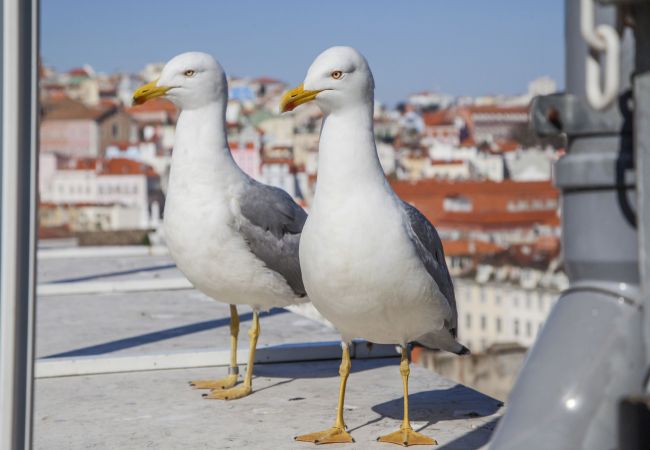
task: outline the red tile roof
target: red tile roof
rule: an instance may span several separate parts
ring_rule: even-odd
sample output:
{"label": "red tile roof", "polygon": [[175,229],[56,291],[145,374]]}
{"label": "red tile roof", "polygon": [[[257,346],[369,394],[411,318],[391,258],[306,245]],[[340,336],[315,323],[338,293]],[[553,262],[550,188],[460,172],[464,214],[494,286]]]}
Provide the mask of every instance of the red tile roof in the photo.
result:
{"label": "red tile roof", "polygon": [[559,194],[559,190],[553,186],[550,181],[520,182],[509,180],[505,180],[501,182],[485,181],[461,181],[455,182],[432,179],[428,179],[415,182],[405,181],[391,181],[392,188],[399,194],[434,195],[443,195],[448,192],[463,193],[486,193],[511,195],[518,194],[538,194],[543,193],[556,198]]}
{"label": "red tile roof", "polygon": [[265,76],[261,76],[261,77],[256,78],[252,81],[254,82],[262,84],[284,84],[283,82],[277,79],[270,77]]}
{"label": "red tile roof", "polygon": [[431,160],[431,165],[453,165],[464,164],[468,161],[462,160]]}
{"label": "red tile roof", "polygon": [[38,239],[49,239],[66,238],[72,236],[72,234],[68,225],[49,227],[40,226],[38,230]]}
{"label": "red tile roof", "polygon": [[74,76],[80,76],[89,77],[89,73],[83,68],[72,68],[68,73],[69,75]]}
{"label": "red tile roof", "polygon": [[55,99],[51,98],[42,103],[43,120],[90,120],[99,121],[117,111],[117,107],[113,105],[100,105],[96,107],[88,106],[78,101],[67,98]]}
{"label": "red tile roof", "polygon": [[453,116],[450,109],[444,109],[446,110],[431,111],[423,112],[422,116],[425,126],[432,127],[430,126],[453,125]]}
{"label": "red tile roof", "polygon": [[157,174],[151,166],[132,159],[126,158],[98,159],[96,158],[79,158],[68,160],[62,164],[61,169],[74,170],[95,170],[100,175],[125,175],[142,174],[148,176],[157,176]]}
{"label": "red tile roof", "polygon": [[494,144],[493,151],[500,152],[510,152],[521,148],[521,145],[517,141],[510,139],[497,139]]}
{"label": "red tile roof", "polygon": [[146,102],[143,104],[126,108],[126,111],[131,114],[135,115],[140,112],[151,112],[160,111],[165,112],[173,116],[175,116],[177,112],[177,108],[171,101],[161,98],[156,98]]}
{"label": "red tile roof", "polygon": [[463,107],[472,113],[523,113],[527,114],[529,111],[529,106],[513,106],[491,105],[472,105]]}
{"label": "red tile roof", "polygon": [[142,174],[148,176],[156,176],[157,174],[151,166],[128,158],[115,158],[106,160],[102,161],[101,175],[125,175]]}
{"label": "red tile roof", "polygon": [[473,212],[447,212],[442,214],[435,218],[437,226],[459,230],[470,230],[474,229],[489,230],[494,230],[514,228],[528,228],[537,224],[558,227],[560,226],[560,220],[556,210],[542,210],[540,211],[520,211],[516,212],[498,211],[483,212],[479,213]]}
{"label": "red tile roof", "polygon": [[[451,181],[427,179],[416,182],[409,182],[392,180],[391,185],[398,196],[416,207],[437,226],[458,230],[492,230],[514,228],[525,228],[540,224],[558,228],[560,222],[556,207],[559,197],[559,191],[549,182],[515,182],[509,179],[499,183],[490,181]],[[446,200],[463,197],[469,206],[469,211],[453,211],[446,207]]]}
{"label": "red tile roof", "polygon": [[[246,142],[242,149],[241,150],[255,150],[256,147],[254,142]],[[229,142],[229,146],[231,150],[240,150],[240,149],[239,142],[235,141],[233,142]]]}
{"label": "red tile roof", "polygon": [[456,256],[485,255],[498,253],[504,250],[504,247],[495,244],[490,242],[474,240],[461,239],[457,240],[443,240],[443,247],[446,257]]}

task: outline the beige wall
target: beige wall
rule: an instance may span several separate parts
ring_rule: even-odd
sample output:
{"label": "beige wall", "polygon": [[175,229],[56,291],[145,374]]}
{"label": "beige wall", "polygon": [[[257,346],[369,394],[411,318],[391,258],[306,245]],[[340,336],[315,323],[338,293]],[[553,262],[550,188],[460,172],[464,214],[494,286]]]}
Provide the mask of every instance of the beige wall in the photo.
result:
{"label": "beige wall", "polygon": [[525,289],[519,286],[506,283],[495,283],[491,282],[482,284],[472,280],[457,278],[455,283],[458,312],[458,325],[459,339],[473,351],[482,351],[497,343],[517,343],[525,347],[530,347],[535,340],[537,335],[559,295],[558,291],[543,289]]}
{"label": "beige wall", "polygon": [[117,142],[130,142],[132,137],[134,138],[133,133],[134,122],[127,113],[121,111],[104,119],[99,126],[99,151],[101,155],[103,155],[108,145]]}

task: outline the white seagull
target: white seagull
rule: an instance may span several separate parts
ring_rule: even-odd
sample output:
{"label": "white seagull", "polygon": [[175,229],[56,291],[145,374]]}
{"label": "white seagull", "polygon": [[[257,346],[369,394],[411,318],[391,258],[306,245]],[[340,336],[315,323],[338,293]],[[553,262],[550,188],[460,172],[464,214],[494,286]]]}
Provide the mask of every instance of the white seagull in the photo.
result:
{"label": "white seagull", "polygon": [[[251,393],[254,356],[259,334],[259,312],[274,307],[282,307],[307,301],[298,260],[298,245],[301,231],[307,216],[303,209],[283,190],[256,182],[242,171],[234,161],[227,142],[225,123],[228,89],[225,73],[213,57],[205,53],[189,52],[174,57],[163,68],[160,78],[137,89],[133,95],[134,103],[141,104],[153,98],[165,96],[181,110],[177,123],[164,216],[165,238],[171,254],[178,267],[197,289],[214,299],[231,304],[231,360],[228,377],[217,380],[200,380],[189,383],[196,388],[214,389],[205,398],[235,400]],[[236,304],[249,304],[253,309],[253,321],[250,331],[250,354],[243,385],[236,387],[238,372],[236,351],[239,322]]]}
{"label": "white seagull", "polygon": [[323,316],[334,324],[342,336],[343,355],[340,370],[341,380],[336,425],[325,431],[298,436],[296,440],[320,443],[353,442],[343,421],[343,406],[346,382],[351,366],[348,345],[353,338],[363,338],[371,342],[400,345],[403,349],[400,370],[404,387],[404,420],[399,430],[377,440],[402,445],[435,444],[434,440],[414,431],[408,419],[408,387],[409,365],[407,346],[410,342],[459,354],[469,353],[468,349],[456,341],[457,312],[452,281],[447,268],[441,241],[434,227],[417,209],[398,198],[385,178],[376,151],[373,127],[374,80],[366,60],[358,51],[349,47],[332,47],[319,55],[309,68],[304,83],[282,96],[281,111],[289,111],[306,102],[315,101],[324,114],[319,146],[318,177],[316,191],[300,242],[300,261],[304,284],[310,299]]}

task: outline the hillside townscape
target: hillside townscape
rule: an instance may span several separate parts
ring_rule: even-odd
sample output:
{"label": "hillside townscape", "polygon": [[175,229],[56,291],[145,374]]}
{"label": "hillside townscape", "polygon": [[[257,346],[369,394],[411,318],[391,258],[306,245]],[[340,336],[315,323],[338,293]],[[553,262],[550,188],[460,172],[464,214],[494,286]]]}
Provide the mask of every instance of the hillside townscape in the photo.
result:
{"label": "hillside townscape", "polygon": [[[563,152],[563,143],[539,140],[528,128],[528,107],[533,96],[555,92],[555,82],[545,76],[530,82],[527,93],[517,96],[456,97],[434,92],[416,92],[392,109],[376,101],[374,117],[377,149],[384,172],[397,194],[421,210],[436,226],[442,238],[449,266],[456,281],[461,334],[468,346],[484,350],[494,343],[509,342],[530,346],[560,290],[567,285],[560,258],[559,192],[551,183],[551,165]],[[131,106],[131,94],[137,86],[158,76],[163,64],[150,64],[137,74],[101,74],[86,66],[60,72],[43,65],[40,70],[41,121],[40,128],[40,237],[81,237],[95,243],[93,235],[115,240],[127,235],[143,242],[165,244],[161,224],[178,110],[169,101],[157,99],[140,106]],[[317,170],[320,111],[312,103],[282,116],[278,112],[279,98],[288,86],[280,80],[263,76],[255,78],[230,77],[227,122],[229,143],[234,159],[251,177],[286,190],[308,210],[313,195]]]}

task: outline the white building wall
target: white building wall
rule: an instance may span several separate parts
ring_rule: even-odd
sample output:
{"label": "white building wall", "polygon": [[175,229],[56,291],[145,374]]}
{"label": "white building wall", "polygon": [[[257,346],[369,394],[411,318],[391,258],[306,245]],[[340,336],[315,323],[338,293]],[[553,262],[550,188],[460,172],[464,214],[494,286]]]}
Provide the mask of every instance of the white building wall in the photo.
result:
{"label": "white building wall", "polygon": [[481,284],[471,280],[459,278],[455,283],[458,314],[458,326],[459,340],[475,352],[482,352],[492,345],[499,343],[516,343],[529,348],[534,342],[553,305],[559,296],[559,292],[545,289],[525,289],[519,286],[502,283],[487,283]]}
{"label": "white building wall", "polygon": [[294,198],[296,194],[296,182],[294,174],[289,170],[289,166],[286,164],[264,164],[262,167],[260,179],[262,183],[277,187],[284,190]]}
{"label": "white building wall", "polygon": [[[54,173],[50,178],[50,182],[42,186],[41,201],[56,204],[75,204],[104,205],[117,204],[132,208],[138,211],[137,228],[146,228],[149,222],[147,177],[143,174],[131,175],[98,175],[94,170],[61,170]],[[135,222],[129,218],[130,224]]]}

